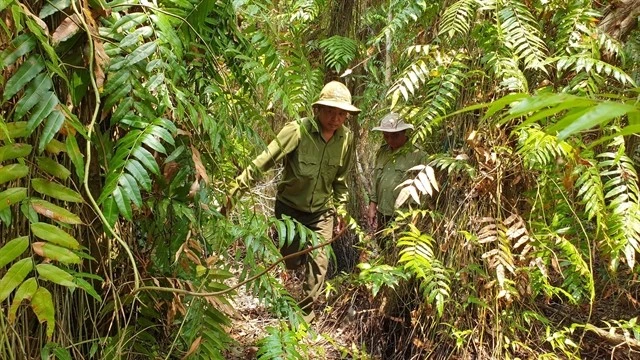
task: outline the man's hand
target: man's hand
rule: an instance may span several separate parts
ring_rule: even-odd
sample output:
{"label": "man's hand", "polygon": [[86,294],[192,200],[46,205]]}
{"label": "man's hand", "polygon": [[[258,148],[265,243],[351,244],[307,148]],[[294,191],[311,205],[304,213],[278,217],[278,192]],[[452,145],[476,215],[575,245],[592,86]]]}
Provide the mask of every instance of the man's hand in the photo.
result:
{"label": "man's hand", "polygon": [[371,229],[375,230],[376,228],[377,203],[371,202],[370,201],[367,211],[365,215],[367,222]]}
{"label": "man's hand", "polygon": [[341,216],[339,215],[335,218],[337,218],[337,220],[335,232],[336,234],[340,234],[346,226],[346,222],[344,218]]}

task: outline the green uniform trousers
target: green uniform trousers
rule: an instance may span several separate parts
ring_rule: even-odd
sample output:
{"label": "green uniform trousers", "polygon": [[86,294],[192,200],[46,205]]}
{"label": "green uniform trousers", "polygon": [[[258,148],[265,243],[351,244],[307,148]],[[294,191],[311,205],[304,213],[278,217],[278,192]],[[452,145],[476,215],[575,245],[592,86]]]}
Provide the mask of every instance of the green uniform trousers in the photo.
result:
{"label": "green uniform trousers", "polygon": [[[303,293],[304,298],[298,302],[301,309],[306,313],[311,313],[313,303],[320,294],[328,268],[328,249],[324,247],[313,252],[292,258],[285,261],[287,269],[296,269],[301,266],[305,266],[305,280],[303,284]],[[330,241],[333,235],[334,215],[334,211],[330,210],[314,213],[307,213],[290,207],[280,201],[276,201],[275,210],[275,217],[282,220],[282,215],[286,215],[296,220],[318,234],[321,242]],[[291,244],[283,246],[280,251],[283,256],[295,253],[301,250],[300,238],[296,236]]]}

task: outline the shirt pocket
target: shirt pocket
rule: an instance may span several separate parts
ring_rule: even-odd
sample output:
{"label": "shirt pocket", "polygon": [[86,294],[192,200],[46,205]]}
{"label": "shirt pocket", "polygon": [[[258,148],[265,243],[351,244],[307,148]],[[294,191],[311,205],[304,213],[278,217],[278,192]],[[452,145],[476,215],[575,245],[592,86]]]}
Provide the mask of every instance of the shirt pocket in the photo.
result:
{"label": "shirt pocket", "polygon": [[302,151],[298,153],[298,158],[299,172],[300,176],[306,178],[312,178],[318,175],[319,168],[320,164],[320,160],[318,156],[309,151]]}

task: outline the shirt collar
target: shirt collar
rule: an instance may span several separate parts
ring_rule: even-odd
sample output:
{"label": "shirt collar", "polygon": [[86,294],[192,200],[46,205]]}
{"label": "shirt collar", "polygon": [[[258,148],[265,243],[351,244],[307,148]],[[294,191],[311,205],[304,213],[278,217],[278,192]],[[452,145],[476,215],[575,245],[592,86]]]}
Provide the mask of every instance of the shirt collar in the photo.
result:
{"label": "shirt collar", "polygon": [[[321,125],[318,119],[314,117],[315,122],[316,123],[311,125],[313,126],[310,126],[310,132],[319,134],[320,133]],[[342,126],[335,131],[334,136],[344,137],[346,126],[343,124]]]}

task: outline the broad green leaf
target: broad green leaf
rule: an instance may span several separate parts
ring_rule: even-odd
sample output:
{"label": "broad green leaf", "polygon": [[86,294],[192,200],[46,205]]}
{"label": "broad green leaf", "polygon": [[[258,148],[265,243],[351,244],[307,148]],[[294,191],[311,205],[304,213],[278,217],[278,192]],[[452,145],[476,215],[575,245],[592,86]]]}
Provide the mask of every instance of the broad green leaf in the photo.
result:
{"label": "broad green leaf", "polygon": [[62,180],[66,180],[70,175],[70,171],[66,168],[52,159],[47,157],[37,157],[36,161],[39,168],[49,174]]}
{"label": "broad green leaf", "polygon": [[76,140],[76,136],[69,134],[66,139],[66,146],[67,152],[73,164],[79,179],[84,179],[84,173],[85,173],[84,169],[85,165],[84,160],[84,155],[80,150]]}
{"label": "broad green leaf", "polygon": [[110,76],[103,90],[102,95],[106,96],[113,93],[122,88],[124,84],[128,82],[131,76],[131,72],[126,69],[124,70],[115,72],[112,76]]}
{"label": "broad green leaf", "polygon": [[125,173],[120,176],[119,183],[129,199],[139,208],[142,207],[142,199],[141,195],[140,190],[136,181],[133,176],[127,173]]}
{"label": "broad green leaf", "polygon": [[0,59],[2,60],[3,68],[4,68],[14,63],[17,59],[26,54],[32,51],[35,47],[36,43],[36,39],[30,34],[22,34],[15,38],[11,43],[7,49],[0,53]]}
{"label": "broad green leaf", "polygon": [[76,69],[71,75],[71,79],[69,91],[71,96],[72,103],[75,107],[79,105],[86,94],[91,85],[89,71],[82,69]]}
{"label": "broad green leaf", "polygon": [[5,209],[23,200],[27,195],[27,189],[23,187],[18,187],[16,188],[10,188],[0,193],[0,211]]}
{"label": "broad green leaf", "polygon": [[166,149],[158,139],[157,137],[152,134],[146,134],[143,139],[143,143],[149,147],[149,148],[158,152],[162,154],[166,154]]}
{"label": "broad green leaf", "polygon": [[59,102],[57,96],[53,92],[49,92],[48,97],[42,100],[42,102],[38,103],[32,113],[27,123],[27,133],[30,134],[37,128],[44,119],[46,117],[50,114]]}
{"label": "broad green leaf", "polygon": [[38,255],[48,259],[54,260],[64,264],[79,264],[82,262],[79,256],[74,253],[70,250],[66,248],[49,243],[45,242],[34,242],[32,246],[33,251]]}
{"label": "broad green leaf", "polygon": [[56,226],[42,222],[38,222],[31,224],[31,230],[34,235],[39,238],[64,247],[76,250],[80,249],[80,245],[78,241],[72,236],[63,230]]}
{"label": "broad green leaf", "polygon": [[160,170],[158,165],[154,157],[149,151],[142,147],[139,147],[133,151],[133,156],[137,159],[150,171],[157,175],[160,175]]}
{"label": "broad green leaf", "polygon": [[[103,211],[104,215],[107,220],[107,224],[112,228],[118,220],[119,215],[119,211],[114,198],[110,196],[111,197],[107,197],[103,204]],[[104,231],[108,233],[108,231],[105,224]]]}
{"label": "broad green leaf", "polygon": [[0,210],[0,221],[4,223],[6,226],[10,226],[12,222],[12,213],[10,208],[6,208],[2,210]]}
{"label": "broad green leaf", "polygon": [[24,62],[12,77],[6,82],[3,97],[4,101],[8,100],[21,90],[23,89],[25,85],[40,73],[44,69],[45,65],[42,57],[34,55]]}
{"label": "broad green leaf", "polygon": [[41,10],[38,16],[43,19],[57,12],[65,9],[69,7],[71,2],[70,0],[48,0],[44,5]]}
{"label": "broad green leaf", "polygon": [[33,277],[24,281],[17,289],[15,294],[11,305],[9,309],[8,318],[10,324],[14,323],[16,318],[16,314],[19,307],[24,300],[30,300],[37,290],[38,286],[36,279]]}
{"label": "broad green leaf", "polygon": [[124,166],[137,181],[144,190],[150,191],[151,189],[152,181],[148,173],[140,163],[136,159],[132,159],[127,162],[128,163]]}
{"label": "broad green leaf", "polygon": [[51,89],[53,85],[52,81],[49,75],[45,72],[38,75],[29,85],[21,98],[16,105],[14,116],[14,120],[20,120],[38,103],[43,99],[48,98]]}
{"label": "broad green leaf", "polygon": [[38,213],[44,216],[60,222],[74,225],[77,224],[83,224],[80,218],[76,215],[65,209],[50,203],[44,200],[32,199],[30,203],[33,209]]}
{"label": "broad green leaf", "polygon": [[82,196],[77,192],[65,186],[45,179],[39,178],[35,178],[30,181],[32,186],[37,192],[51,197],[57,199],[70,202],[80,203],[84,202]]}
{"label": "broad green leaf", "polygon": [[39,276],[43,279],[54,283],[60,285],[73,289],[77,286],[73,281],[74,280],[73,276],[66,271],[54,265],[46,263],[42,263],[37,265],[36,266],[36,270]]}
{"label": "broad green leaf", "polygon": [[591,128],[597,125],[605,124],[612,119],[619,117],[629,112],[636,111],[638,110],[633,106],[616,102],[603,102],[593,107],[576,119],[569,119],[566,117],[554,125],[548,128],[547,132],[551,134],[558,133],[558,138],[562,140],[567,138],[567,137],[580,131]]}
{"label": "broad green leaf", "polygon": [[61,142],[56,139],[52,139],[47,145],[46,143],[45,150],[49,153],[55,155],[66,152],[66,148],[65,144]]}
{"label": "broad green leaf", "polygon": [[154,42],[149,42],[137,48],[126,57],[127,61],[127,66],[132,66],[145,59],[155,52],[157,48],[157,44]]}
{"label": "broad green leaf", "polygon": [[55,327],[55,311],[51,294],[45,287],[39,287],[34,294],[31,301],[31,306],[41,324],[46,322],[46,331],[47,339],[51,340]]}
{"label": "broad green leaf", "polygon": [[132,220],[132,211],[130,203],[131,201],[126,195],[126,193],[122,192],[118,186],[112,194],[118,208],[121,214],[128,220]]}
{"label": "broad green leaf", "polygon": [[4,10],[6,7],[14,2],[14,0],[0,0],[0,11]]}
{"label": "broad green leaf", "polygon": [[32,146],[28,144],[18,143],[14,143],[0,147],[0,162],[13,159],[25,157],[31,153]]}
{"label": "broad green leaf", "polygon": [[2,268],[9,263],[14,260],[24,252],[28,248],[29,244],[29,240],[28,236],[22,236],[9,241],[0,249],[0,268]]}
{"label": "broad green leaf", "polygon": [[[10,140],[11,139],[27,137],[29,134],[27,130],[27,122],[18,121],[16,122],[11,122],[6,124],[6,132],[8,132]],[[6,134],[3,130],[0,134],[0,140],[6,140]]]}
{"label": "broad green leaf", "polygon": [[513,93],[515,94],[510,94],[503,97],[494,101],[489,104],[483,119],[486,119],[492,116],[499,111],[503,110],[506,106],[511,104],[517,101],[529,96],[528,94],[520,93]]}
{"label": "broad green leaf", "polygon": [[115,32],[125,31],[142,23],[146,21],[149,17],[144,13],[131,13],[121,17],[111,27],[112,31]]}
{"label": "broad green leaf", "polygon": [[17,262],[13,264],[5,274],[0,281],[0,303],[4,301],[16,287],[18,287],[33,268],[33,263],[32,258],[28,257]]}
{"label": "broad green leaf", "polygon": [[126,83],[125,85],[119,88],[113,93],[108,96],[104,103],[104,107],[105,109],[109,109],[115,105],[123,98],[128,94],[130,93],[132,89],[132,85],[130,83]]}
{"label": "broad green leaf", "polygon": [[27,175],[30,169],[25,165],[17,163],[18,164],[13,164],[2,167],[0,167],[0,185],[23,177]]}
{"label": "broad green leaf", "polygon": [[85,280],[81,278],[76,277],[74,280],[78,287],[84,290],[91,296],[100,302],[102,301],[102,299],[90,283]]}
{"label": "broad green leaf", "polygon": [[61,111],[53,110],[47,118],[44,128],[40,136],[38,147],[38,153],[42,153],[46,145],[50,143],[53,138],[58,132],[64,123],[65,119],[64,115]]}

